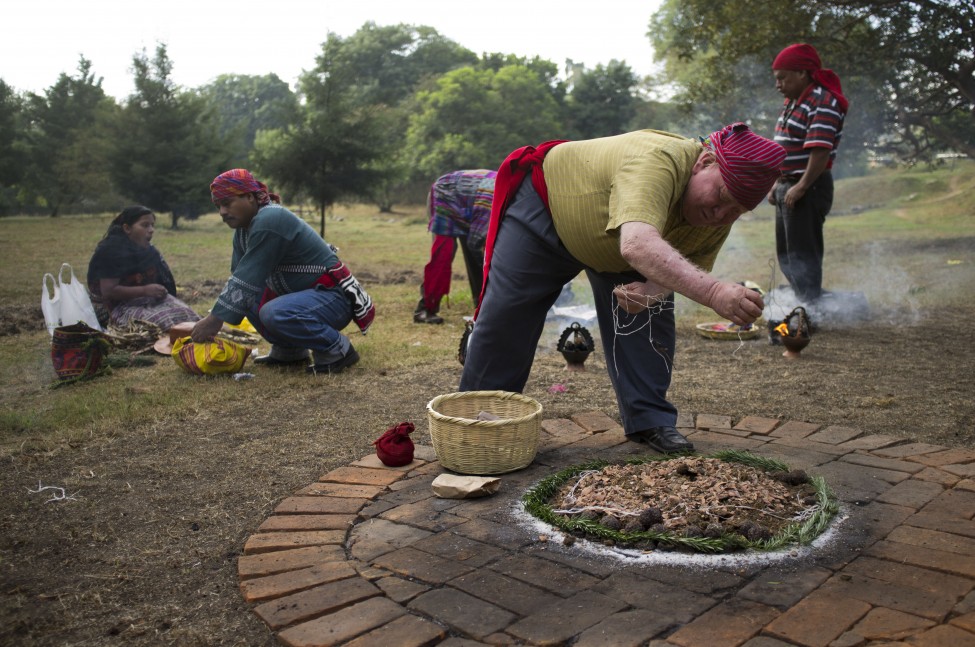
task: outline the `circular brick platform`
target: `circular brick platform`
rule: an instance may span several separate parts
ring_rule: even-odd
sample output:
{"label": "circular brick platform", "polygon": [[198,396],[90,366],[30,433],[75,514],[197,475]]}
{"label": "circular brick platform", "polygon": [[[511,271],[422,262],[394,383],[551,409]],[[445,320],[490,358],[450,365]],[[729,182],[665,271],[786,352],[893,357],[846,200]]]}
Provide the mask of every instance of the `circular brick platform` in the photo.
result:
{"label": "circular brick platform", "polygon": [[642,453],[647,447],[626,441],[619,426],[603,412],[583,412],[568,419],[544,420],[539,453],[531,467],[502,477],[502,489],[491,497],[469,500],[439,499],[429,485],[443,471],[431,447],[417,447],[416,461],[402,468],[386,468],[372,455],[328,473],[284,500],[247,541],[238,563],[241,592],[282,643],[293,646],[340,645],[396,647],[435,645],[643,645],[854,646],[902,641],[911,645],[975,645],[975,451],[912,443],[886,435],[864,435],[851,428],[751,417],[737,421],[717,415],[682,416],[678,424],[702,454],[731,447],[774,458],[826,478],[849,515],[828,547],[780,561],[710,560],[707,569],[680,564],[627,563],[555,541],[541,541],[539,534],[512,518],[521,496],[533,483],[562,468],[596,458],[610,459]]}

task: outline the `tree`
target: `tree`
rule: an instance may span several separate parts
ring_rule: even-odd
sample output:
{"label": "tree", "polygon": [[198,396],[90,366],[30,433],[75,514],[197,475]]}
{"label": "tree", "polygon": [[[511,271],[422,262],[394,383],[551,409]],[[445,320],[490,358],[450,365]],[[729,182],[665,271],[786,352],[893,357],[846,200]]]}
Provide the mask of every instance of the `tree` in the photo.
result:
{"label": "tree", "polygon": [[626,131],[635,114],[639,99],[634,95],[638,81],[637,77],[625,63],[614,60],[605,66],[598,64],[594,70],[583,70],[577,76],[567,100],[568,119],[572,132],[572,139],[587,139],[620,134]]}
{"label": "tree", "polygon": [[165,45],[160,43],[152,60],[148,59],[145,51],[133,58],[136,92],[129,98],[118,119],[111,173],[122,193],[158,212],[171,212],[172,228],[177,228],[180,217],[196,217],[210,205],[208,186],[211,179],[227,168],[230,153],[222,149],[217,134],[218,126],[204,99],[195,94],[181,91],[170,79],[172,67]]}
{"label": "tree", "polygon": [[29,119],[25,133],[27,161],[23,182],[24,193],[55,217],[74,206],[86,202],[90,205],[101,205],[111,193],[110,179],[106,171],[107,147],[107,122],[115,102],[106,96],[101,86],[102,80],[91,73],[91,62],[81,56],[76,77],[62,73],[55,84],[42,95],[28,94],[27,114]]}
{"label": "tree", "polygon": [[209,110],[215,113],[218,126],[218,136],[224,148],[230,155],[229,165],[236,168],[250,168],[250,154],[258,131],[280,129],[297,122],[299,109],[297,98],[291,88],[274,73],[262,76],[234,75],[220,75],[211,83],[199,89],[199,94],[206,100]]}
{"label": "tree", "polygon": [[768,70],[775,54],[785,45],[795,42],[814,43],[826,64],[840,74],[852,108],[844,138],[851,143],[888,141],[887,145],[910,157],[925,157],[938,147],[949,146],[975,156],[975,28],[975,4],[953,0],[824,0],[813,4],[799,0],[739,0],[717,3],[706,0],[667,0],[651,20],[649,33],[658,57],[666,61],[669,78],[681,86],[681,99],[693,104],[721,104],[747,96],[749,89],[740,87],[734,67],[744,61]]}
{"label": "tree", "polygon": [[496,70],[467,67],[452,71],[439,78],[432,89],[419,91],[416,98],[418,112],[411,118],[407,141],[414,168],[429,178],[435,178],[446,172],[459,169],[497,168],[508,153],[521,146],[565,137],[560,107],[545,79],[530,68],[523,65],[508,65]]}
{"label": "tree", "polygon": [[331,36],[323,46],[323,56],[318,59],[317,71],[336,77],[332,87],[344,94],[352,104],[369,111],[377,137],[372,143],[377,153],[368,166],[373,178],[359,197],[370,200],[379,206],[381,212],[391,211],[396,197],[402,195],[416,178],[415,169],[411,168],[405,140],[415,92],[449,70],[477,63],[477,57],[473,52],[444,37],[431,27],[400,24],[380,27],[368,21],[353,35],[344,39]]}
{"label": "tree", "polygon": [[13,210],[18,204],[15,194],[17,185],[21,182],[24,174],[23,161],[26,157],[25,146],[22,136],[25,114],[24,101],[13,89],[0,78],[0,214],[5,214]]}

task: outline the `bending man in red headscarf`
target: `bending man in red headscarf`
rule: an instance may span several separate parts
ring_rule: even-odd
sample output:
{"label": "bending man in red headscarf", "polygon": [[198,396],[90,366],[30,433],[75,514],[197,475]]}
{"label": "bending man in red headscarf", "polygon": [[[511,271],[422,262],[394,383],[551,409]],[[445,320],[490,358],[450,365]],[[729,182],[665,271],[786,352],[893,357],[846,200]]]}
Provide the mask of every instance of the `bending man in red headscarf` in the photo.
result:
{"label": "bending man in red headscarf", "polygon": [[777,90],[785,97],[782,111],[776,124],[774,139],[788,151],[781,177],[767,198],[776,208],[776,247],[779,266],[800,301],[813,305],[822,295],[822,268],[824,252],[823,225],[833,201],[833,180],[830,172],[840,140],[848,103],[842,92],[840,80],[831,70],[823,69],[818,53],[809,44],[795,44],[785,48],[777,56],[772,65]]}
{"label": "bending man in red headscarf", "polygon": [[765,199],[786,153],[781,146],[751,132],[745,124],[737,123],[711,134],[703,143],[652,129],[579,142],[552,142],[516,150],[502,164],[497,176],[485,257],[485,283],[465,359],[460,390],[524,390],[547,313],[566,282],[585,270],[592,288],[606,362],[615,391],[626,437],[667,453],[693,450],[693,445],[676,430],[677,410],[667,399],[675,346],[673,293],[677,291],[739,325],[752,324],[765,307],[759,294],[736,283],[721,281],[708,273],[735,220]]}

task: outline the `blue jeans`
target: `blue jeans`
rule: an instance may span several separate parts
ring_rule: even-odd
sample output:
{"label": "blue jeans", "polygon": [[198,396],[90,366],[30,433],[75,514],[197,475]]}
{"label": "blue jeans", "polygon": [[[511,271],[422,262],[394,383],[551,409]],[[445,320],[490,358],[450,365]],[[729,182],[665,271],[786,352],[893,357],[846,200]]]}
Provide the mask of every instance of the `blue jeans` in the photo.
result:
{"label": "blue jeans", "polygon": [[352,308],[349,299],[341,289],[321,287],[278,296],[267,302],[258,310],[248,314],[248,318],[262,336],[270,343],[283,349],[311,349],[315,354],[316,361],[333,361],[345,355],[351,346],[350,341],[340,331],[352,321]]}

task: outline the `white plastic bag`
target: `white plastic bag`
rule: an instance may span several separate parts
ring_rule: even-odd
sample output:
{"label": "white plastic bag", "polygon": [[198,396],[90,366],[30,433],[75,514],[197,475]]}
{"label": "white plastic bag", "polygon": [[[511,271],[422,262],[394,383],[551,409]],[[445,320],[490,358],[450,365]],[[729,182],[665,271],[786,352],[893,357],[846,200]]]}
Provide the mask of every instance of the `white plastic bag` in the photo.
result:
{"label": "white plastic bag", "polygon": [[[59,300],[59,318],[62,326],[68,326],[82,322],[99,331],[103,331],[96,314],[86,287],[77,279],[70,264],[63,263],[58,274]],[[65,281],[63,275],[66,268],[70,274],[69,280]],[[47,288],[45,287],[44,292],[46,297]],[[52,336],[54,329],[50,329]]]}
{"label": "white plastic bag", "polygon": [[[50,335],[53,337],[55,327],[61,326],[61,319],[60,312],[61,306],[60,289],[57,281],[53,275],[49,273],[45,273],[42,279],[42,289],[41,306],[44,316],[46,327]],[[48,284],[48,279],[50,279],[50,290]]]}

